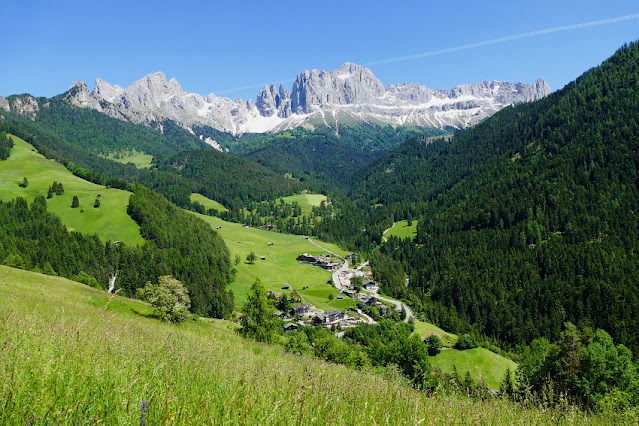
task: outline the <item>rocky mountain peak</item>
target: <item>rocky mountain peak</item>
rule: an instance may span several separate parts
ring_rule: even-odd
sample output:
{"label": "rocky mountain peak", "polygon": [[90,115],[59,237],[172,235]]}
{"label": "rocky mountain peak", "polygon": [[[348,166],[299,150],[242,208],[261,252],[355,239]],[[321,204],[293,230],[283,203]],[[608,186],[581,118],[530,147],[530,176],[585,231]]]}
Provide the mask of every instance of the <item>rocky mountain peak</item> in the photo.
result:
{"label": "rocky mountain peak", "polygon": [[370,102],[375,98],[382,95],[384,91],[384,86],[374,75],[371,70],[352,63],[346,63],[334,71],[324,71],[315,69],[310,71],[306,71],[298,76],[293,85],[291,96],[291,105],[293,113],[309,113],[329,105],[339,105],[363,103]]}
{"label": "rocky mountain peak", "polygon": [[14,97],[11,100],[0,97],[0,109],[8,112],[12,111],[16,113],[27,117],[34,121],[40,108],[36,99],[30,95],[27,94]]}
{"label": "rocky mountain peak", "polygon": [[98,78],[96,80],[92,95],[100,100],[105,100],[109,102],[112,102],[124,92],[123,88],[117,85],[112,85],[102,79]]}
{"label": "rocky mountain peak", "polygon": [[[499,81],[486,81],[458,86],[448,90],[434,90],[416,83],[404,83],[385,87],[370,69],[348,62],[331,71],[312,69],[297,75],[290,92],[282,85],[265,85],[253,101],[233,100],[211,94],[205,97],[185,92],[174,77],[168,82],[163,72],[151,73],[124,89],[97,78],[94,90],[90,94],[84,83],[77,83],[70,99],[74,105],[97,109],[114,117],[150,125],[166,119],[172,120],[189,130],[194,126],[207,126],[235,134],[273,132],[303,126],[325,125],[338,128],[342,119],[350,122],[369,121],[397,126],[407,125],[462,128],[474,125],[509,104],[538,99],[550,93],[550,89],[543,79],[539,79],[532,85]],[[330,113],[330,121],[325,117]]]}

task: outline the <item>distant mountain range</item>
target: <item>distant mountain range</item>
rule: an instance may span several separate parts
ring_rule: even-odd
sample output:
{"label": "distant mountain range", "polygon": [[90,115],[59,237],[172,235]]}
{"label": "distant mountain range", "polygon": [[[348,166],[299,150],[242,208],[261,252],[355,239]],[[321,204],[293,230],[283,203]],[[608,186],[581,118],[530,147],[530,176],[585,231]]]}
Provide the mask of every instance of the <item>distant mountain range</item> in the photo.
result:
{"label": "distant mountain range", "polygon": [[[384,86],[369,69],[352,63],[346,63],[336,70],[330,71],[317,70],[305,71],[297,77],[290,92],[280,84],[279,88],[266,86],[257,96],[255,101],[233,100],[211,94],[207,96],[185,92],[174,78],[168,81],[162,71],[148,75],[125,89],[98,79],[92,92],[83,82],[75,82],[65,96],[73,105],[95,109],[114,117],[148,125],[171,119],[191,132],[193,127],[209,127],[236,135],[247,133],[271,133],[303,126],[311,130],[322,124],[338,132],[341,125],[364,123],[398,126],[405,125],[442,128],[466,128],[483,120],[507,105],[539,99],[549,94],[552,90],[542,78],[531,84],[488,81],[455,87],[450,90],[436,90],[414,83]],[[0,109],[23,110],[29,114],[37,113],[24,98],[12,102],[0,97]]]}

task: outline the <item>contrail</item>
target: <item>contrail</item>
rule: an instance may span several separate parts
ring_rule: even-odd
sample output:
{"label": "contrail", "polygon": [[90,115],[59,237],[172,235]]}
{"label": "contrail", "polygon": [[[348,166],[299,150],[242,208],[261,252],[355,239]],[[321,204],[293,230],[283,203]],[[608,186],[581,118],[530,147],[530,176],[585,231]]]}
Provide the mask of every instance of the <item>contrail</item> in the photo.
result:
{"label": "contrail", "polygon": [[639,18],[639,13],[619,17],[602,20],[551,28],[513,35],[503,37],[460,46],[416,54],[392,58],[384,59],[364,64],[364,66],[370,66],[390,63],[411,60],[426,57],[449,53],[470,49],[521,39],[528,38],[551,33],[610,24]]}
{"label": "contrail", "polygon": [[[404,56],[379,60],[363,64],[365,67],[404,61],[433,56],[476,48],[495,44],[559,32],[610,24],[637,19],[639,18],[639,13],[629,15],[601,20],[583,23],[550,28],[507,36],[460,46]],[[222,94],[234,92],[247,89],[263,88],[265,84],[259,84],[239,87],[218,92],[216,94]],[[291,82],[295,79],[289,79],[280,81],[284,82]]]}

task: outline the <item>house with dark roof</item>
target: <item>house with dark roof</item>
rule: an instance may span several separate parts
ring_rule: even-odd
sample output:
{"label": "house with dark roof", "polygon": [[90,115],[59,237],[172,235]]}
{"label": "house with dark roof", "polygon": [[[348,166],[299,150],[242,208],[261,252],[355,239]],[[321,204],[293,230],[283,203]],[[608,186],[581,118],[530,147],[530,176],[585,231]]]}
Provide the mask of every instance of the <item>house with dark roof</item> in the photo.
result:
{"label": "house with dark roof", "polygon": [[283,328],[285,332],[290,332],[298,329],[300,326],[299,324],[291,322],[292,323],[287,323],[283,325]]}
{"label": "house with dark roof", "polygon": [[302,305],[294,306],[292,309],[293,315],[302,316],[309,314],[311,311],[311,309],[309,305],[301,304]]}
{"label": "house with dark roof", "polygon": [[358,304],[359,308],[361,309],[365,307],[370,307],[374,305],[376,300],[376,298],[370,295],[364,295],[360,297]]}

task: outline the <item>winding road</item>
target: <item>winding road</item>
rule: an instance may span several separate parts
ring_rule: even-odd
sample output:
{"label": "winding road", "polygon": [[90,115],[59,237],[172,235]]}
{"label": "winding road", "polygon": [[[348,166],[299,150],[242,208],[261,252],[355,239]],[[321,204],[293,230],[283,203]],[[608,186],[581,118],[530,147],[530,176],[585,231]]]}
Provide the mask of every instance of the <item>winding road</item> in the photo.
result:
{"label": "winding road", "polygon": [[[307,237],[310,242],[316,246],[344,260],[344,263],[341,268],[332,274],[332,279],[338,291],[344,288],[340,276],[342,272],[350,270],[348,260],[332,252],[313,241]],[[381,296],[376,291],[371,293],[371,295],[380,300],[385,301],[394,305],[400,309],[404,309],[406,316],[404,322],[409,322],[410,318],[414,317],[412,310],[403,302]],[[364,314],[359,309],[358,312],[367,318],[371,324],[376,322],[372,318]],[[368,261],[361,265],[358,269],[368,265]]]}

